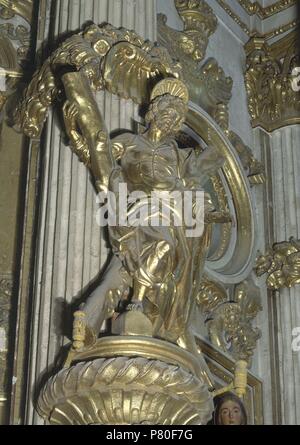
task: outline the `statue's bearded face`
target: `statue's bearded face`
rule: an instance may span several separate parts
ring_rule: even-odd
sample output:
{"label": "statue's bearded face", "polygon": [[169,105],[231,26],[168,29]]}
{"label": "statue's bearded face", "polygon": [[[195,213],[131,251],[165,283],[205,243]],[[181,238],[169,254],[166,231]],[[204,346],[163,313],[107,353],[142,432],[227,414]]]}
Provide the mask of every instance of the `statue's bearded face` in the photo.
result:
{"label": "statue's bearded face", "polygon": [[181,99],[168,95],[166,95],[156,99],[151,105],[149,110],[146,116],[146,121],[149,126],[154,130],[158,130],[165,136],[174,135],[180,131],[184,122],[187,111],[187,107]]}

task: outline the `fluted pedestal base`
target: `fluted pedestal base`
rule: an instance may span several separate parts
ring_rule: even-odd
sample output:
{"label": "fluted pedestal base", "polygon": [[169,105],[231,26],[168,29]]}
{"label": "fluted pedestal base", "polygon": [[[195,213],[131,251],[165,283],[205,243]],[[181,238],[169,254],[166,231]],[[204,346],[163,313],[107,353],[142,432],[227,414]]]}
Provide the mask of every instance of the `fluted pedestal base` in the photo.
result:
{"label": "fluted pedestal base", "polygon": [[39,414],[51,424],[72,425],[128,425],[138,424],[161,425],[197,425],[206,424],[211,417],[213,409],[212,396],[202,375],[201,365],[192,354],[176,346],[163,341],[142,337],[107,337],[97,341],[93,348],[79,353],[71,352],[65,368],[48,381],[41,394],[38,403]]}

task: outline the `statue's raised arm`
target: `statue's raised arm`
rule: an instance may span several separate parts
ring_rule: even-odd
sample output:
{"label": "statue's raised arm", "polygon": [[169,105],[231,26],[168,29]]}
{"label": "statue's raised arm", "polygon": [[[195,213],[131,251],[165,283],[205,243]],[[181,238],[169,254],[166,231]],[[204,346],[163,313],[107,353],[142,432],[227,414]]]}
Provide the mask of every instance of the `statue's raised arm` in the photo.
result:
{"label": "statue's raised arm", "polygon": [[103,119],[89,84],[87,77],[82,73],[68,73],[63,76],[63,81],[67,100],[64,106],[64,117],[67,133],[70,139],[71,145],[73,150],[85,164],[91,168],[95,180],[98,191],[108,191],[109,178],[114,165],[109,136]]}

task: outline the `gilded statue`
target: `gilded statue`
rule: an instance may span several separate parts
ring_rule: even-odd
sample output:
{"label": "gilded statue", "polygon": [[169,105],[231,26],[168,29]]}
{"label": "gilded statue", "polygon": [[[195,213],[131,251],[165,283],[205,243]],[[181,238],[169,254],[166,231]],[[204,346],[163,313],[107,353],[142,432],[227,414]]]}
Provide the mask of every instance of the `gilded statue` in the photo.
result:
{"label": "gilded statue", "polygon": [[[211,241],[213,223],[230,223],[230,215],[225,211],[216,211],[209,194],[205,192],[205,183],[223,164],[224,160],[215,147],[200,149],[179,147],[177,142],[188,112],[189,94],[181,73],[181,67],[171,59],[166,50],[142,39],[132,31],[107,25],[93,25],[66,40],[44,63],[33,78],[16,113],[16,120],[30,138],[39,137],[49,108],[57,100],[62,100],[65,128],[72,150],[91,172],[98,195],[101,225],[107,212],[116,219],[112,223],[108,216],[106,228],[112,253],[98,286],[74,314],[72,347],[62,370],[48,381],[39,398],[38,409],[43,417],[56,424],[73,424],[75,417],[78,424],[144,423],[157,424],[205,424],[212,413],[212,391],[214,387],[209,369],[196,343],[192,327],[192,319],[201,289],[204,267]],[[137,134],[129,131],[111,138],[96,100],[95,91],[102,90],[133,101],[148,110],[144,113],[145,129]],[[243,361],[230,388],[236,388],[243,395],[246,387],[247,363]],[[181,197],[190,196],[187,204],[190,218],[180,218]],[[153,205],[153,197],[171,196],[164,209]],[[125,196],[126,206],[119,205]],[[112,195],[116,201],[108,202]]]}
{"label": "gilded statue", "polygon": [[[86,335],[79,335],[79,341],[74,341],[74,347],[79,349],[93,343],[98,336],[104,320],[114,317],[114,326],[123,323],[121,330],[115,333],[151,336],[167,340],[198,354],[194,338],[190,330],[190,321],[202,277],[202,272],[210,240],[211,222],[221,220],[224,216],[215,211],[208,195],[205,195],[205,227],[202,236],[187,238],[185,226],[153,226],[148,223],[136,226],[117,225],[108,227],[110,243],[114,254],[101,283],[75,315],[75,337],[85,323]],[[142,191],[148,199],[153,191],[181,192],[188,191],[203,191],[203,186],[209,175],[221,167],[223,161],[211,147],[199,155],[192,149],[179,149],[175,137],[182,127],[188,108],[188,91],[182,80],[167,78],[159,82],[152,91],[150,106],[145,116],[146,128],[143,134],[126,133],[111,140],[96,102],[83,73],[69,73],[62,76],[67,98],[64,108],[64,116],[67,132],[73,149],[92,171],[98,192],[111,192],[118,194],[120,184],[126,184],[129,193]],[[148,203],[147,199],[127,207],[127,216],[142,210]],[[150,210],[149,219],[154,216]]]}

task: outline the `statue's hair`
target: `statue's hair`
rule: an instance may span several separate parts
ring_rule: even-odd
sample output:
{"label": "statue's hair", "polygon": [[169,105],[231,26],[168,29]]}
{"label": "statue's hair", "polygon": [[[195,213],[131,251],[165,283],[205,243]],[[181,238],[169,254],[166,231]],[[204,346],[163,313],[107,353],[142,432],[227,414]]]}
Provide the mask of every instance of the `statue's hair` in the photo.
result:
{"label": "statue's hair", "polygon": [[146,123],[148,123],[152,121],[154,117],[159,111],[161,108],[165,108],[169,106],[175,107],[176,109],[182,113],[183,117],[185,116],[188,110],[188,109],[187,105],[183,102],[183,100],[177,97],[173,96],[169,94],[165,94],[165,95],[160,96],[153,100],[150,105],[148,110],[145,116]]}
{"label": "statue's hair", "polygon": [[241,410],[242,416],[242,425],[247,425],[247,415],[245,407],[242,401],[238,396],[233,393],[229,392],[228,392],[220,396],[217,396],[214,400],[215,405],[215,409],[213,418],[214,422],[215,425],[219,425],[219,416],[221,408],[224,403],[228,401],[232,401],[238,404]]}

